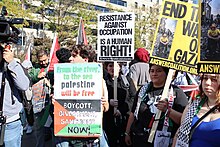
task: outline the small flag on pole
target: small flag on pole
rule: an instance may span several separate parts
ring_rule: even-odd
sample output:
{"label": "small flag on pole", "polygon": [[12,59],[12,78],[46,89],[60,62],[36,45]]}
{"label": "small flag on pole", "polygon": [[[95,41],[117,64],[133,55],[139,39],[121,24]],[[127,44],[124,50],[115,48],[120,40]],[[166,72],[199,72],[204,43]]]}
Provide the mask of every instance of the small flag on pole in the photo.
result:
{"label": "small flag on pole", "polygon": [[76,45],[88,45],[88,41],[87,40],[85,31],[84,26],[83,20],[81,16],[80,21],[78,32],[78,35],[76,39]]}
{"label": "small flag on pole", "polygon": [[57,35],[55,35],[52,46],[50,52],[50,58],[49,62],[50,60],[48,71],[53,71],[54,69],[54,64],[58,63],[58,60],[56,56],[56,51],[60,49],[60,45],[59,44]]}

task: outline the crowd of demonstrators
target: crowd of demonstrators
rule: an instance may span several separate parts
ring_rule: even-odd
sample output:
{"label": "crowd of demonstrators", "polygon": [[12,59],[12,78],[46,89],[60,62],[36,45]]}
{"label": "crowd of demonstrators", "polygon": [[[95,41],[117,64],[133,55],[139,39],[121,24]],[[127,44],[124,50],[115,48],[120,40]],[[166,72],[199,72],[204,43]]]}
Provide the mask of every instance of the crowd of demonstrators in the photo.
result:
{"label": "crowd of demonstrators", "polygon": [[[205,144],[205,146],[216,145],[214,141],[218,135],[218,131],[219,105],[219,89],[220,79],[219,75],[213,74],[204,74],[201,79],[200,94],[198,98],[187,106],[188,102],[187,98],[183,91],[177,85],[186,84],[187,80],[186,74],[181,72],[176,72],[177,77],[169,88],[169,96],[164,100],[160,100],[164,87],[169,69],[161,66],[149,64],[149,54],[147,50],[143,48],[138,48],[134,55],[135,59],[130,63],[129,74],[124,75],[119,64],[115,68],[113,62],[103,62],[102,96],[101,100],[103,116],[103,130],[100,138],[86,138],[60,137],[54,136],[53,127],[53,123],[50,125],[46,124],[45,118],[48,113],[53,117],[53,108],[51,95],[53,94],[53,85],[54,83],[53,72],[48,72],[49,59],[49,55],[46,50],[39,50],[37,53],[38,64],[34,67],[30,68],[24,64],[24,67],[29,68],[29,74],[32,80],[33,85],[44,81],[45,104],[39,111],[34,112],[35,134],[37,142],[35,147],[41,147],[45,146],[45,141],[50,134],[52,138],[52,142],[51,146],[61,147],[67,147],[71,146],[78,147],[86,146],[105,147],[124,147],[131,146],[136,147],[164,146],[162,147],[175,146],[197,146],[201,144]],[[29,86],[30,81],[25,74],[21,66],[14,60],[13,55],[10,51],[6,51],[2,48],[0,51],[1,67],[4,68],[3,63],[7,63],[6,81],[12,79],[16,88],[12,91],[9,85],[10,81],[5,83],[5,91],[10,91],[15,94],[10,96],[10,92],[5,92],[3,109],[4,114],[10,118],[6,120],[6,128],[4,142],[5,146],[21,146],[22,126],[19,118],[15,118],[22,108],[22,104],[19,102],[20,96],[16,95],[17,89],[26,90]],[[80,63],[97,62],[97,56],[95,51],[89,46],[74,45],[70,48],[61,48],[55,53],[60,63]],[[152,143],[147,142],[153,123],[158,121],[158,127]],[[114,97],[114,70],[117,70],[117,101]],[[162,112],[160,118],[156,120],[155,117],[158,110]],[[28,120],[27,128],[33,126],[33,122]],[[12,131],[17,134],[14,138],[10,136]],[[2,69],[0,75],[4,75],[4,69]],[[205,117],[206,112],[213,112]],[[13,129],[10,126],[12,125],[18,126]],[[212,133],[213,138],[207,138]],[[202,123],[198,124],[201,119]],[[20,76],[12,76],[15,74]]]}
{"label": "crowd of demonstrators", "polygon": [[142,48],[138,48],[135,53],[134,56],[134,60],[130,63],[129,74],[133,81],[137,89],[149,82],[150,82],[149,70],[149,66],[148,61],[149,63],[149,53],[146,49]]}
{"label": "crowd of demonstrators", "polygon": [[[127,145],[133,145],[133,147],[149,147],[157,145],[162,143],[162,145],[160,146],[167,147],[172,144],[172,140],[179,126],[182,113],[188,101],[185,95],[181,89],[174,85],[170,85],[169,94],[173,98],[167,98],[167,100],[161,100],[161,95],[163,91],[169,69],[167,68],[155,65],[150,65],[150,70],[149,70],[151,81],[140,88],[136,96],[132,110],[130,114],[126,129],[126,136],[125,140]],[[152,125],[155,121],[159,121],[157,132],[153,141],[153,143],[149,143],[148,140],[149,135]],[[161,116],[158,120],[155,120],[155,116],[158,110],[162,111]]]}
{"label": "crowd of demonstrators", "polygon": [[[129,76],[123,76],[120,70],[120,67],[117,63],[117,67],[114,67],[114,63],[112,62],[105,62],[104,64],[104,68],[106,69],[108,73],[108,78],[107,76],[106,81],[108,92],[109,101],[110,107],[108,112],[104,113],[103,122],[103,127],[107,135],[110,147],[118,147],[116,146],[124,147],[126,146],[124,140],[124,134],[129,112],[131,111],[131,109],[136,92],[135,86],[134,86],[133,82]],[[116,70],[117,75],[117,99],[114,99],[114,70]]]}
{"label": "crowd of demonstrators", "polygon": [[[21,101],[21,98],[19,92],[21,90],[27,90],[29,86],[30,82],[24,71],[22,67],[19,63],[15,61],[13,53],[11,50],[3,48],[4,47],[0,46],[0,71],[1,95],[0,99],[1,123],[1,137],[4,133],[4,138],[1,138],[3,141],[5,147],[16,147],[21,146],[21,140],[23,129],[20,117],[20,115],[19,115],[23,108]],[[5,129],[4,131],[3,125],[5,125]],[[5,119],[1,119],[3,118],[3,115]]]}
{"label": "crowd of demonstrators", "polygon": [[176,134],[176,138],[174,140],[173,147],[178,146],[184,147],[191,146],[189,147],[204,146],[208,147],[215,146],[219,146],[220,124],[219,126],[220,120],[220,108],[219,110],[220,102],[220,88],[219,90],[220,84],[220,78],[218,74],[203,74],[201,78],[200,93],[197,97],[199,99],[197,99],[191,103],[186,107],[182,116],[181,126]]}
{"label": "crowd of demonstrators", "polygon": [[[53,72],[48,72],[49,58],[49,53],[45,50],[39,50],[37,53],[38,64],[34,67],[31,69],[30,73],[29,73],[33,83],[34,84],[38,85],[37,84],[41,85],[42,82],[43,84],[43,88],[42,95],[45,95],[45,101],[43,104],[43,106],[40,106],[37,111],[34,112],[35,124],[35,131],[36,141],[37,139],[36,147],[41,147],[45,146],[45,143],[46,137],[52,138],[53,139],[53,130],[50,124],[46,124],[46,122],[49,116],[48,115],[49,113],[52,117],[53,116],[51,111],[51,100],[50,95],[52,94],[53,80],[54,82],[53,76]],[[39,107],[37,106],[33,104],[33,107]]]}

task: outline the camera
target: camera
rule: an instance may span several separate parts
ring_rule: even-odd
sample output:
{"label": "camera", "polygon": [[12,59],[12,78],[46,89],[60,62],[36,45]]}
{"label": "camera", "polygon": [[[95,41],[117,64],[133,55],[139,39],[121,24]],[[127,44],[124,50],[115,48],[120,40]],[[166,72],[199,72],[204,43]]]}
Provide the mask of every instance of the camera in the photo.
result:
{"label": "camera", "polygon": [[18,29],[13,25],[16,24],[22,24],[24,20],[23,18],[6,18],[5,15],[7,15],[7,10],[5,6],[3,6],[1,11],[0,22],[0,43],[8,43],[12,42],[13,43],[17,43],[18,41],[18,36],[20,33],[19,29]]}

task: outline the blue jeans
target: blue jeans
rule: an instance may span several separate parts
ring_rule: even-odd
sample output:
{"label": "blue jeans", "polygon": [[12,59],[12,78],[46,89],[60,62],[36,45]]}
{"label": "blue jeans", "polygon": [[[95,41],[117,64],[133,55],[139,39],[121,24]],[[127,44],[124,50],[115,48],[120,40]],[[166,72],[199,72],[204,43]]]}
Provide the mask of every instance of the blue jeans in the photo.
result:
{"label": "blue jeans", "polygon": [[56,144],[56,147],[69,147],[69,142],[67,141],[66,141]]}
{"label": "blue jeans", "polygon": [[104,131],[105,130],[102,130],[102,134],[99,139],[100,141],[100,147],[109,147],[107,140],[107,137]]}
{"label": "blue jeans", "polygon": [[20,147],[21,145],[21,138],[23,134],[23,128],[21,124],[21,122],[22,121],[19,120],[6,124],[5,132],[4,141],[5,147]]}

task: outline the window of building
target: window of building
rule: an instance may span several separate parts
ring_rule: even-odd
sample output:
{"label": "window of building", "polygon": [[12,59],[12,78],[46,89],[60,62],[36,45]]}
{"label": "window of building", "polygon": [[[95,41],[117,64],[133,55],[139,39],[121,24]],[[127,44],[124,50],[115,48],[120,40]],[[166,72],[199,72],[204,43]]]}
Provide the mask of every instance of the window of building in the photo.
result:
{"label": "window of building", "polygon": [[127,7],[127,2],[122,0],[99,0],[102,1],[107,1],[114,4],[122,6]]}
{"label": "window of building", "polygon": [[97,5],[93,8],[95,8],[95,10],[103,12],[109,12],[109,9],[105,7],[97,6]]}
{"label": "window of building", "polygon": [[136,1],[135,3],[135,7],[137,10],[138,6],[138,3]]}
{"label": "window of building", "polygon": [[135,20],[138,21],[138,17],[139,18],[137,13],[136,15],[135,13]]}
{"label": "window of building", "polygon": [[49,16],[54,16],[54,14],[55,14],[53,9],[46,8],[45,10],[45,14]]}
{"label": "window of building", "polygon": [[142,8],[142,10],[145,11],[145,5],[143,3]]}

